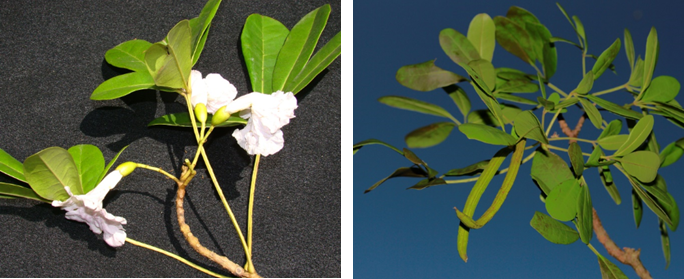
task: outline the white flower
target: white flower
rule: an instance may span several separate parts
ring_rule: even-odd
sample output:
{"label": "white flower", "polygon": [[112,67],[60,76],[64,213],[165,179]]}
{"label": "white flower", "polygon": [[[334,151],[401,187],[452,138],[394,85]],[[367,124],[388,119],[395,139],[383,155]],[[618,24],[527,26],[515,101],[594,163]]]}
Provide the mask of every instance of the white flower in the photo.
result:
{"label": "white flower", "polygon": [[205,104],[208,113],[214,114],[220,107],[228,105],[236,97],[237,93],[235,86],[225,79],[219,74],[214,73],[209,74],[203,79],[201,72],[192,69],[190,79],[190,85],[192,92],[190,97],[193,107],[200,103]]}
{"label": "white flower", "polygon": [[117,169],[109,174],[93,189],[89,192],[83,195],[74,195],[70,190],[69,186],[65,186],[65,190],[69,194],[70,198],[64,201],[52,201],[53,207],[60,207],[67,212],[64,216],[70,220],[87,223],[92,231],[97,234],[104,232],[104,239],[107,244],[113,247],[120,247],[125,243],[126,233],[122,226],[127,223],[124,218],[115,216],[107,212],[102,206],[102,201],[110,189],[114,188],[123,176]]}
{"label": "white flower", "polygon": [[297,107],[297,100],[291,92],[284,93],[280,90],[272,94],[264,94],[256,92],[250,93],[240,97],[232,102],[226,107],[226,111],[231,114],[239,111],[242,118],[249,118],[247,125],[243,129],[235,130],[233,134],[239,145],[251,155],[258,154],[265,156],[273,154],[281,150],[284,144],[283,134],[280,128],[289,123],[290,119],[295,117],[294,111]]}

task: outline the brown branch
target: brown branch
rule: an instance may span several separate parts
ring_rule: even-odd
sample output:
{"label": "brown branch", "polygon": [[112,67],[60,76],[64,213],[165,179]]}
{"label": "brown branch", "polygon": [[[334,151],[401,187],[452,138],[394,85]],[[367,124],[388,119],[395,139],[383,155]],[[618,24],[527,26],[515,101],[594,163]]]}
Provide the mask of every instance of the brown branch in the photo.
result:
{"label": "brown branch", "polygon": [[183,171],[180,182],[178,186],[176,201],[177,218],[180,226],[180,229],[189,245],[196,251],[203,256],[213,261],[229,271],[236,276],[244,278],[262,278],[256,273],[246,272],[243,268],[224,256],[221,256],[210,250],[200,244],[198,238],[193,235],[189,227],[185,222],[183,205],[183,201],[185,194],[185,189],[190,180],[195,176],[195,170],[190,170],[185,166],[183,166]]}
{"label": "brown branch", "polygon": [[[567,123],[562,114],[559,114],[558,119],[558,123],[560,127],[562,132],[567,136],[573,138],[577,138],[585,121],[587,117],[585,113],[579,118],[574,130],[571,130]],[[569,144],[570,143],[576,142],[576,140],[569,140]]]}
{"label": "brown branch", "polygon": [[631,266],[640,278],[652,278],[649,272],[645,268],[639,258],[640,254],[640,249],[636,249],[625,247],[621,249],[611,240],[603,226],[594,208],[593,210],[593,228],[599,241],[606,249],[609,254],[620,262],[627,265]]}

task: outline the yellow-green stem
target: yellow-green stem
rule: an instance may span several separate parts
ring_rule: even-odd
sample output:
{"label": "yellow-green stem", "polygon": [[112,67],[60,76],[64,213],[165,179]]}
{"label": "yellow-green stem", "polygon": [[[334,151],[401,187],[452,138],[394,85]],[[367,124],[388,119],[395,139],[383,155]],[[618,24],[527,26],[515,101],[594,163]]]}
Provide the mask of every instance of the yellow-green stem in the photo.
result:
{"label": "yellow-green stem", "polygon": [[573,140],[577,141],[590,143],[595,144],[596,142],[596,141],[579,138],[571,137],[557,137],[553,138],[549,138],[549,141],[560,140]]}
{"label": "yellow-green stem", "polygon": [[144,164],[136,163],[136,167],[138,167],[154,171],[161,173],[171,179],[178,183],[179,181],[176,177],[161,169],[162,168],[152,167]]}
{"label": "yellow-green stem", "polygon": [[[253,221],[253,209],[255,190],[255,186],[257,177],[258,169],[260,158],[260,154],[255,155],[255,161],[250,186],[250,192],[248,210],[248,215],[247,232],[248,236],[247,241],[247,245],[249,249],[251,254],[253,246],[252,247]],[[253,272],[253,266],[246,266],[245,269],[249,272]]]}
{"label": "yellow-green stem", "polygon": [[[568,152],[568,149],[565,149],[563,148],[550,145],[547,145],[548,150],[549,149],[552,149],[561,151]],[[585,156],[587,156],[588,157],[592,155],[588,153],[584,153],[583,151],[582,155]]]}
{"label": "yellow-green stem", "polygon": [[629,83],[627,83],[616,87],[601,91],[594,93],[591,94],[594,96],[598,96],[609,93],[617,91],[623,89],[627,88],[627,87]]}
{"label": "yellow-green stem", "polygon": [[552,89],[556,92],[564,97],[566,97],[569,95],[551,83],[547,83],[547,86]]}
{"label": "yellow-green stem", "polygon": [[558,116],[562,110],[560,109],[558,109],[551,120],[545,133],[545,134],[548,138],[548,136],[552,127]]}
{"label": "yellow-green stem", "polygon": [[137,241],[127,237],[126,242],[134,245],[154,251],[165,255],[175,259],[189,266],[207,274],[219,278],[226,278],[227,276],[212,272],[193,263],[184,258],[172,253],[154,246]]}

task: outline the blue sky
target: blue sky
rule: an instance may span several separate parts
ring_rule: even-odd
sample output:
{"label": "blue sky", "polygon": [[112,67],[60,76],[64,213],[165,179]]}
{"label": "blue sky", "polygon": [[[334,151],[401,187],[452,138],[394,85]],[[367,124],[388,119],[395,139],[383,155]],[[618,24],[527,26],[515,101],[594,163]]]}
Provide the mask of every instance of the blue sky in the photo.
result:
{"label": "blue sky", "polygon": [[[409,162],[393,151],[377,145],[364,147],[353,157],[354,241],[354,276],[360,278],[462,277],[467,278],[598,278],[600,273],[596,257],[581,241],[568,245],[551,244],[528,225],[535,211],[546,212],[537,188],[529,177],[531,161],[522,166],[515,184],[501,210],[483,229],[471,231],[468,249],[469,262],[465,264],[459,257],[455,247],[459,221],[452,207],[462,208],[473,184],[440,185],[420,191],[405,190],[420,179],[392,178],[370,193],[364,194],[364,190],[399,167],[410,166]],[[464,71],[446,56],[439,45],[438,34],[443,28],[453,28],[465,34],[472,18],[479,13],[487,13],[492,17],[505,14],[513,4],[534,13],[553,35],[576,41],[577,36],[553,1],[418,1],[355,1],[354,32],[354,143],[371,138],[380,139],[400,148],[405,147],[404,136],[414,129],[443,120],[437,117],[391,108],[376,101],[379,97],[389,95],[406,96],[441,105],[458,118],[461,114],[451,100],[441,89],[430,92],[413,91],[398,84],[395,78],[396,70],[402,66],[436,59],[437,66],[464,75]],[[598,55],[617,38],[623,39],[624,27],[631,31],[637,55],[644,53],[646,38],[651,27],[657,28],[660,45],[659,61],[654,76],[670,75],[684,82],[684,74],[678,66],[684,64],[684,57],[681,53],[684,3],[676,1],[566,1],[561,3],[569,14],[579,16],[587,31],[589,52]],[[616,206],[602,186],[595,168],[585,174],[595,208],[612,239],[621,247],[641,248],[641,259],[654,278],[684,278],[684,241],[681,232],[670,232],[673,261],[666,271],[656,216],[644,206],[644,216],[639,229],[635,228],[631,207],[629,182],[613,167],[614,179],[624,202]],[[435,147],[413,151],[440,173],[490,158],[500,148],[475,141],[470,141],[455,128],[446,141]],[[558,43],[558,70],[551,82],[567,92],[575,88],[581,77],[581,52],[572,45]],[[627,81],[630,72],[623,46],[615,61],[617,75],[607,71],[594,85],[594,91],[611,88]],[[659,171],[668,183],[668,189],[680,205],[684,204],[682,160]],[[654,129],[661,147],[684,136],[684,130],[657,116]],[[493,61],[495,67],[512,67],[532,73],[531,68],[496,44]],[[481,215],[490,204],[503,179],[496,176],[481,199],[475,216]],[[595,139],[600,132],[587,121],[579,137]],[[485,108],[469,85],[462,84],[476,109]],[[604,97],[618,103],[626,102],[627,92],[617,92]],[[565,115],[572,127],[580,114],[574,109]],[[632,269],[609,257],[631,278],[636,277]],[[609,256],[594,236],[591,243],[605,256]],[[616,117],[604,111],[603,116],[609,121]],[[677,100],[682,103],[684,98],[678,95]],[[530,106],[518,105],[524,110]]]}

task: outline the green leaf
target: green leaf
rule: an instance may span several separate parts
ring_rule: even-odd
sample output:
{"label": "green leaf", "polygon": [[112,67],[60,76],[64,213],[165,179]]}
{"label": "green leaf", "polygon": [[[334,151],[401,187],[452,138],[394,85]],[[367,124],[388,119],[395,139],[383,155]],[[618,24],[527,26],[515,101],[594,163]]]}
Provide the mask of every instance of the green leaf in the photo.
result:
{"label": "green leaf", "polygon": [[[186,112],[181,113],[177,113],[165,115],[157,118],[150,122],[147,126],[156,126],[161,125],[165,126],[186,127],[192,127],[192,126],[189,114]],[[229,117],[226,121],[216,126],[217,127],[230,127],[247,124],[247,120],[239,117],[239,113],[235,113]],[[207,123],[211,123],[212,115],[207,115]],[[202,124],[200,122],[196,121],[198,126]]]}
{"label": "green leaf", "polygon": [[515,80],[510,80],[497,87],[497,92],[516,93],[533,93],[539,91],[539,86],[535,83],[531,82],[526,79],[517,79]]}
{"label": "green leaf", "polygon": [[630,76],[629,85],[635,87],[641,87],[643,83],[643,80],[644,62],[639,55],[635,63],[635,65]]}
{"label": "green leaf", "polygon": [[646,115],[633,127],[627,139],[623,145],[614,153],[614,156],[621,156],[630,153],[638,148],[646,139],[650,134],[652,130],[654,122],[654,119],[652,115]]}
{"label": "green leaf", "polygon": [[621,197],[618,190],[615,185],[613,179],[611,171],[609,166],[599,166],[598,169],[600,178],[604,187],[616,204],[617,205],[621,205]]}
{"label": "green leaf", "polygon": [[649,87],[658,58],[659,45],[657,35],[656,27],[652,27],[647,38],[646,51],[644,60],[643,77],[642,91],[646,90]]}
{"label": "green leaf", "polygon": [[465,117],[467,117],[469,112],[471,108],[471,104],[469,99],[465,91],[460,87],[456,85],[451,85],[443,88],[451,98]]}
{"label": "green leaf", "polygon": [[656,102],[666,103],[672,100],[677,96],[680,89],[680,84],[675,77],[668,76],[658,76],[651,81],[651,85],[647,88],[643,95],[641,99],[642,102],[651,102],[658,101]]}
{"label": "green leaf", "polygon": [[543,150],[541,147],[536,150],[531,167],[531,177],[538,183],[544,194],[548,196],[551,191],[558,185],[567,180],[575,178],[573,174],[564,160],[554,153],[548,150]]}
{"label": "green leaf", "polygon": [[595,63],[592,69],[593,75],[594,80],[599,78],[608,67],[613,61],[619,52],[621,44],[620,40],[618,37],[611,46],[604,50]]}
{"label": "green leaf", "polygon": [[484,82],[486,84],[486,88],[491,89],[495,88],[496,82],[496,75],[495,70],[493,66],[489,61],[481,59],[477,59],[469,62],[468,66],[474,70]]}
{"label": "green leaf", "polygon": [[576,230],[575,230],[563,223],[558,221],[543,213],[536,211],[535,210],[535,214],[529,224],[540,234],[546,239],[551,242],[557,244],[570,244],[575,242],[579,237],[579,235]]}
{"label": "green leaf", "polygon": [[684,149],[681,147],[684,143],[684,138],[680,139],[680,140],[673,142],[669,144],[662,150],[660,154],[661,168],[670,165],[680,159],[680,158],[684,153]]}
{"label": "green leaf", "polygon": [[456,176],[473,175],[480,172],[485,169],[488,164],[489,164],[489,160],[485,160],[473,164],[463,168],[457,169],[453,169],[449,171],[444,174],[446,176]]}
{"label": "green leaf", "polygon": [[602,278],[605,279],[628,279],[628,277],[614,264],[604,257],[602,255],[598,254],[598,260],[601,272]]}
{"label": "green leaf", "polygon": [[584,169],[584,161],[582,153],[581,148],[577,142],[572,142],[569,147],[568,152],[569,157],[575,174],[575,176],[579,178],[582,174]]}
{"label": "green leaf", "polygon": [[67,150],[70,153],[77,168],[84,194],[89,192],[99,183],[98,179],[103,170],[104,170],[105,164],[104,158],[101,151],[96,146],[87,144],[73,146]]}
{"label": "green leaf", "polygon": [[628,154],[618,160],[626,172],[640,181],[646,183],[653,181],[656,177],[658,169],[660,165],[660,159],[658,155],[653,152],[647,151],[636,151]]}
{"label": "green leaf", "polygon": [[441,107],[433,104],[410,98],[406,97],[398,96],[385,96],[378,99],[378,101],[389,106],[397,108],[402,109],[443,117],[451,119],[455,119],[451,114]]}
{"label": "green leaf", "polygon": [[408,159],[410,161],[415,164],[421,165],[425,165],[425,162],[421,159],[414,153],[410,150],[405,148],[403,148],[403,153],[404,157]]}
{"label": "green leaf", "polygon": [[0,182],[0,193],[4,196],[18,197],[30,199],[50,203],[51,201],[41,197],[37,194],[30,188],[25,187],[18,185],[8,183]]}
{"label": "green leaf", "polygon": [[495,47],[495,30],[496,30],[494,22],[489,15],[485,13],[482,13],[475,16],[470,23],[467,34],[467,38],[478,51],[480,58],[492,62],[493,54]]}
{"label": "green leaf", "polygon": [[496,27],[496,41],[507,51],[521,59],[525,62],[530,64],[534,64],[534,49],[529,34],[522,27],[506,17],[496,16],[494,20]]}
{"label": "green leaf", "polygon": [[101,182],[105,176],[109,171],[110,168],[112,167],[119,157],[128,146],[128,145],[122,148],[109,163],[105,166],[103,170],[99,176],[97,180],[97,183]]}
{"label": "green leaf", "polygon": [[665,116],[666,116],[670,117],[679,122],[680,122],[684,123],[684,110],[680,107],[675,106],[670,103],[665,103],[655,102],[656,106],[661,112],[665,112]]}
{"label": "green leaf", "polygon": [[421,91],[430,91],[441,87],[445,87],[468,79],[450,71],[444,70],[434,65],[434,59],[429,61],[417,64],[404,66],[399,69],[396,74],[396,80],[402,85],[411,89]]}
{"label": "green leaf", "polygon": [[582,23],[578,17],[576,16],[572,16],[573,22],[574,20],[575,26],[574,24],[577,33],[580,38],[581,41],[584,49],[588,48],[587,47],[587,39],[586,35],[585,30]]}
{"label": "green leaf", "polygon": [[[195,65],[198,60],[203,49],[208,35],[208,30],[220,4],[222,0],[209,0],[205,5],[202,10],[199,16],[190,20],[189,24],[191,28],[192,40],[191,49],[192,65]],[[246,22],[245,26],[248,24]]]}
{"label": "green leaf", "polygon": [[135,91],[154,88],[155,82],[152,76],[148,72],[144,71],[145,72],[134,72],[128,73],[114,77],[102,83],[95,89],[90,98],[93,100],[109,100],[119,98],[127,95]]}
{"label": "green leaf", "polygon": [[[584,98],[580,98],[579,100],[588,116],[593,125],[598,129],[601,129],[601,127],[603,120],[601,115],[597,108],[590,102]],[[586,76],[591,76],[591,73]]]}
{"label": "green leaf", "polygon": [[467,118],[467,122],[469,123],[476,124],[484,124],[486,125],[495,127],[500,125],[499,122],[493,115],[490,110],[476,110],[469,113]]}
{"label": "green leaf", "polygon": [[283,44],[290,31],[280,22],[272,18],[257,14],[252,14],[247,18],[240,38],[242,51],[249,75],[251,87],[253,91],[269,94],[273,92],[272,86],[272,82],[273,73],[277,58]]}
{"label": "green leaf", "polygon": [[583,95],[586,94],[592,89],[594,80],[594,75],[593,71],[591,71],[586,73],[575,90],[573,91]]}
{"label": "green leaf", "polygon": [[603,153],[603,152],[599,146],[595,146],[594,145],[593,150],[585,165],[585,167],[594,167],[599,166],[599,160],[601,155],[602,157]]}
{"label": "green leaf", "polygon": [[427,177],[427,173],[421,168],[416,166],[410,167],[400,167],[387,177],[379,181],[363,192],[367,193],[371,191],[387,180],[391,178],[398,177]]}
{"label": "green leaf", "polygon": [[304,89],[311,81],[334,61],[341,53],[341,32],[339,32],[313,56],[302,70],[296,77],[293,83],[288,83],[285,88],[286,91],[297,93]]}
{"label": "green leaf", "polygon": [[524,80],[531,80],[536,79],[536,75],[530,75],[522,71],[516,69],[503,67],[500,67],[495,70],[498,77],[505,80],[517,80],[521,79]]}
{"label": "green leaf", "polygon": [[178,89],[187,87],[192,66],[191,47],[191,30],[188,19],[181,21],[169,31],[164,43],[155,43],[145,52],[145,60],[149,71],[157,86]]}
{"label": "green leaf", "polygon": [[147,67],[144,60],[145,52],[152,44],[152,43],[142,40],[135,39],[124,42],[109,50],[105,54],[105,58],[108,63],[116,67],[127,69],[138,72],[147,72]]}
{"label": "green leaf", "polygon": [[405,156],[403,152],[397,148],[389,144],[379,140],[375,139],[369,139],[357,143],[353,145],[354,150],[354,154],[355,153],[362,147],[366,145],[377,144],[383,145],[395,151],[403,156]]}
{"label": "green leaf", "polygon": [[445,53],[456,63],[462,66],[467,65],[470,61],[477,60],[481,58],[477,49],[472,44],[466,36],[455,30],[447,27],[440,32],[439,37],[440,45]]}
{"label": "green leaf", "polygon": [[635,64],[635,52],[632,38],[631,34],[627,28],[625,28],[624,32],[625,50],[630,67],[631,70],[634,71]]}
{"label": "green leaf", "polygon": [[405,139],[406,143],[409,148],[424,148],[433,146],[438,144],[445,140],[451,132],[455,124],[451,122],[437,122],[424,127],[419,128],[413,131],[406,135]]}
{"label": "green leaf", "polygon": [[639,228],[641,220],[642,220],[643,212],[643,208],[642,201],[637,193],[633,188],[632,191],[632,200],[633,214],[635,222],[636,228]]}
{"label": "green leaf", "polygon": [[497,98],[513,102],[530,105],[537,105],[537,103],[532,100],[514,95],[505,93],[498,93],[494,95]]}
{"label": "green leaf", "polygon": [[587,185],[581,185],[581,191],[578,197],[577,204],[577,218],[576,225],[581,239],[583,243],[588,245],[593,235],[593,208],[590,193]]}
{"label": "green leaf", "polygon": [[621,134],[623,135],[615,135],[607,136],[596,141],[602,147],[607,150],[616,150],[620,148],[627,140],[629,136],[627,135]]}
{"label": "green leaf", "polygon": [[671,258],[670,247],[669,235],[667,229],[664,222],[661,220],[659,220],[659,226],[661,238],[661,242],[664,255],[666,261],[666,265],[665,270],[669,267]]}
{"label": "green leaf", "polygon": [[84,193],[79,176],[79,173],[72,157],[67,150],[59,147],[49,147],[27,158],[24,162],[23,171],[29,184],[34,191],[43,198],[50,200],[56,200],[63,201],[70,198],[63,186],[69,186],[74,195],[80,195]]}
{"label": "green leaf", "polygon": [[594,102],[603,108],[617,115],[636,120],[640,119],[644,116],[642,114],[633,110],[625,108],[616,104],[598,97],[591,95],[587,95],[583,96]]}
{"label": "green leaf", "polygon": [[496,128],[481,124],[466,123],[458,126],[459,130],[469,138],[467,139],[472,139],[480,141],[488,144],[509,146],[514,145],[517,141],[514,137]]}
{"label": "green leaf", "polygon": [[23,182],[27,182],[23,172],[23,164],[19,161],[6,152],[0,148],[0,172],[1,172],[13,178]]}
{"label": "green leaf", "polygon": [[557,42],[561,42],[569,44],[574,46],[581,50],[582,48],[582,46],[574,42],[567,39],[566,39],[559,37],[551,37],[550,40],[550,42],[554,43]]}
{"label": "green leaf", "polygon": [[272,91],[283,90],[290,87],[299,73],[300,73],[307,63],[313,52],[315,47],[326,24],[330,13],[330,5],[327,4],[320,7],[306,15],[294,26],[288,35],[278,55],[273,73]]}
{"label": "green leaf", "polygon": [[677,204],[672,195],[668,192],[666,183],[664,179],[661,175],[657,175],[655,180],[650,183],[641,184],[651,196],[655,198],[657,203],[665,212],[671,221],[669,224],[672,231],[676,231],[678,226],[680,217],[680,213]]}
{"label": "green leaf", "polygon": [[581,187],[579,187],[579,182],[574,178],[565,181],[553,188],[546,198],[546,209],[550,216],[561,221],[569,221],[575,218],[577,211],[578,198],[581,192]]}
{"label": "green leaf", "polygon": [[443,185],[447,184],[445,180],[440,178],[427,178],[420,181],[416,184],[406,189],[408,189],[421,190],[430,187],[438,185]]}
{"label": "green leaf", "polygon": [[599,139],[605,138],[605,137],[619,134],[622,128],[622,122],[618,119],[614,119],[616,120],[612,120],[602,132],[598,138]]}
{"label": "green leaf", "polygon": [[559,9],[563,14],[566,18],[575,32],[577,32],[577,27],[576,29],[575,25],[565,10],[560,4],[561,3],[556,2],[556,4]]}
{"label": "green leaf", "polygon": [[514,124],[515,129],[517,134],[521,137],[532,139],[545,144],[548,144],[548,140],[542,129],[541,125],[539,121],[535,115],[529,110],[520,113],[515,117]]}

